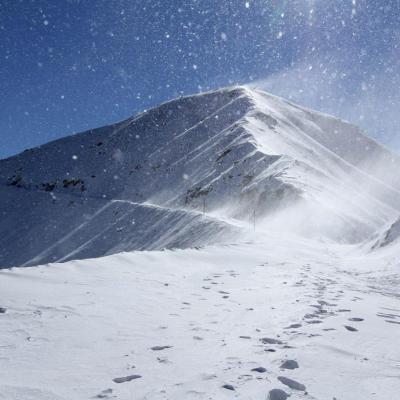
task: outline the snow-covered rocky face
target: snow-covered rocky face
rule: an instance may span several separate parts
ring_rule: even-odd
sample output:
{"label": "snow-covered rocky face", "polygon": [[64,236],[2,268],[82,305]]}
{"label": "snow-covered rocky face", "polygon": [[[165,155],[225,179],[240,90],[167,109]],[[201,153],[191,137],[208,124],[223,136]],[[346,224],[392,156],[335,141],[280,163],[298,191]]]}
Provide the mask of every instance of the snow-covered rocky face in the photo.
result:
{"label": "snow-covered rocky face", "polygon": [[123,122],[56,141],[0,162],[1,213],[0,230],[6,232],[11,224],[19,226],[18,234],[2,234],[0,241],[0,266],[29,265],[46,262],[92,257],[124,251],[196,246],[247,238],[256,228],[258,233],[275,232],[284,235],[288,232],[308,237],[321,237],[342,242],[353,243],[368,239],[377,231],[395,218],[400,198],[400,183],[388,176],[387,170],[400,164],[399,158],[364,135],[358,128],[329,116],[301,108],[271,95],[242,87],[235,87],[174,100]]}

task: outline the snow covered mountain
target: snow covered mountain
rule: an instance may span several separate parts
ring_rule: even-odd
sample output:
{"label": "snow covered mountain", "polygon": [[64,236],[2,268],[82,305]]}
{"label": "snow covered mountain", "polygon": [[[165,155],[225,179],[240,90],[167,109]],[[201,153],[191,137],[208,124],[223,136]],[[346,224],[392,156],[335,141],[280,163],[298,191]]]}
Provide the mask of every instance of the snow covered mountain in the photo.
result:
{"label": "snow covered mountain", "polygon": [[213,243],[225,243],[245,236],[249,222],[272,229],[285,229],[309,236],[319,236],[349,242],[365,240],[400,212],[400,179],[394,180],[386,171],[400,166],[399,157],[367,137],[357,128],[338,119],[299,107],[272,95],[242,87],[234,87],[174,100],[122,122],[58,140],[0,161],[0,267],[7,267],[86,258],[134,250],[193,247]]}
{"label": "snow covered mountain", "polygon": [[400,217],[392,223],[386,227],[382,231],[377,233],[377,237],[373,244],[372,249],[376,249],[385,247],[394,244],[398,244],[400,236]]}
{"label": "snow covered mountain", "polygon": [[[400,391],[399,379],[400,279],[398,258],[400,198],[400,180],[394,173],[400,166],[400,158],[346,122],[292,104],[271,95],[239,86],[174,100],[121,123],[61,139],[0,162],[0,400],[135,399],[145,400],[186,399],[299,400],[303,399],[378,400],[395,398]],[[39,265],[33,268],[4,267]],[[66,263],[41,265],[53,261]]]}

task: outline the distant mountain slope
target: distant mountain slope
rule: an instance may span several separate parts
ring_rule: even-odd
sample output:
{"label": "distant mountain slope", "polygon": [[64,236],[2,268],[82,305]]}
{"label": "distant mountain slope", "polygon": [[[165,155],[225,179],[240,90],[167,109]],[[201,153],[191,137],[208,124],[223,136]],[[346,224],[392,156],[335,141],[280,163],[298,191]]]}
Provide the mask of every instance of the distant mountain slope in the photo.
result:
{"label": "distant mountain slope", "polygon": [[400,211],[400,184],[388,178],[387,168],[400,167],[400,158],[362,134],[358,128],[329,116],[301,108],[271,95],[241,87],[234,87],[174,100],[123,122],[58,140],[0,161],[0,233],[0,266],[29,265],[57,260],[93,257],[122,251],[175,247],[187,247],[230,240],[238,236],[239,229],[233,220],[247,221],[285,215],[284,219],[275,219],[279,225],[288,225],[307,234],[325,235],[331,238],[354,242],[370,235]]}
{"label": "distant mountain slope", "polygon": [[382,248],[388,246],[392,244],[399,244],[400,240],[399,241],[400,235],[400,218],[397,218],[394,222],[387,226],[387,227],[377,234],[377,238],[373,242],[372,249],[377,249]]}
{"label": "distant mountain slope", "polygon": [[211,217],[206,216],[198,212],[170,209],[143,204],[134,203],[124,200],[109,200],[85,198],[78,198],[64,194],[50,195],[45,192],[27,190],[15,201],[15,189],[2,187],[0,191],[3,208],[11,211],[3,211],[3,216],[0,226],[1,245],[0,258],[0,265],[7,266],[14,265],[23,266],[36,265],[51,262],[61,262],[73,259],[84,259],[131,250],[156,250],[164,248],[179,248],[192,247],[232,240],[239,234],[239,228]]}

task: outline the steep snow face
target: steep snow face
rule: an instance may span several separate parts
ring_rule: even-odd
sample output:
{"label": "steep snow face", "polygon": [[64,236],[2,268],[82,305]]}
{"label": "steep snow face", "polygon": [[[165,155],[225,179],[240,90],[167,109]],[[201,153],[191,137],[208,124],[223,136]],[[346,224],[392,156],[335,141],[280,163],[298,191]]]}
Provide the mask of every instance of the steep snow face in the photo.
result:
{"label": "steep snow face", "polygon": [[[116,125],[60,140],[0,162],[1,211],[3,216],[0,229],[5,233],[0,240],[0,266],[28,265],[53,261],[63,261],[72,256],[76,258],[102,255],[124,250],[151,249],[192,246],[229,241],[239,229],[235,226],[210,216],[200,215],[192,203],[200,204],[203,213],[206,204],[201,200],[208,191],[189,182],[188,173],[192,179],[205,173],[210,175],[214,167],[207,157],[199,153],[197,161],[186,167],[185,156],[193,149],[201,146],[219,132],[230,126],[247,111],[248,101],[239,90],[230,90],[175,101]],[[9,226],[19,226],[17,232],[10,232]],[[218,119],[216,114],[223,111],[224,118]],[[218,152],[218,144],[210,152]],[[210,164],[209,171],[202,171]],[[161,200],[154,201],[154,196]]]}
{"label": "steep snow face", "polygon": [[[62,139],[25,152],[0,162],[1,219],[0,266],[25,265],[79,258],[99,256],[125,250],[183,247],[234,240],[238,235],[237,220],[257,222],[258,229],[291,229],[309,235],[325,235],[330,238],[354,241],[363,239],[392,218],[400,203],[399,184],[388,179],[384,172],[387,165],[400,166],[398,157],[363,135],[357,128],[337,119],[298,107],[268,94],[240,87],[230,88],[174,100],[123,122]],[[18,221],[18,232],[10,232],[10,220]]]}
{"label": "steep snow face", "polygon": [[60,262],[76,259],[92,258],[101,255],[112,254],[129,250],[154,250],[166,248],[183,248],[224,242],[232,240],[239,234],[239,228],[198,212],[179,210],[174,210],[122,200],[110,200],[79,198],[60,194],[54,199],[44,192],[26,191],[15,204],[15,192],[10,188],[0,188],[0,194],[4,208],[14,210],[5,214],[0,225],[1,244],[0,264],[22,266],[35,265],[55,261]]}
{"label": "steep snow face", "polygon": [[[280,181],[295,188],[301,192],[301,198],[306,201],[299,207],[292,208],[292,213],[285,209],[285,223],[303,225],[306,231],[312,230],[336,238],[341,237],[348,241],[357,241],[367,237],[398,214],[400,197],[399,184],[392,171],[400,167],[400,157],[364,135],[357,127],[329,116],[302,108],[265,93],[252,91],[251,96],[256,107],[246,117],[245,128],[252,133],[260,151],[265,153],[285,155],[286,160],[291,160],[275,175]],[[282,216],[277,220],[282,224]]]}
{"label": "steep snow face", "polygon": [[[254,177],[280,161],[280,155],[270,155],[259,151],[251,133],[244,128],[244,118],[254,106],[251,98],[244,89],[238,88],[175,100],[119,124],[63,139],[24,153],[2,162],[0,179],[7,185],[56,193],[67,193],[82,197],[110,199],[126,199],[141,203],[146,201],[163,206],[203,209],[205,197],[207,210],[212,210],[227,201],[231,202],[244,193]],[[267,196],[272,197],[285,186],[281,181],[277,181],[271,172]]]}
{"label": "steep snow face", "polygon": [[[380,233],[377,234],[377,238],[373,244],[371,249],[376,249],[385,247],[392,244],[399,244],[400,232],[400,218],[397,219],[397,220],[385,229]],[[398,249],[397,245],[395,249]]]}

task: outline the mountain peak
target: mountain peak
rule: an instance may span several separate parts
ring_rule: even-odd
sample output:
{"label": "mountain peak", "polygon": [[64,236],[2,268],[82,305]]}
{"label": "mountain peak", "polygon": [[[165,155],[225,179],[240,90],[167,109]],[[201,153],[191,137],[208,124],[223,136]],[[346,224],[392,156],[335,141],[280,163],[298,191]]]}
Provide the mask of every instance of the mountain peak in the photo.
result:
{"label": "mountain peak", "polygon": [[[28,264],[107,254],[124,250],[188,246],[232,239],[248,221],[267,219],[271,227],[286,225],[289,230],[300,230],[308,235],[321,235],[353,242],[368,237],[381,223],[388,222],[400,203],[400,184],[391,181],[376,165],[390,159],[400,165],[398,158],[364,135],[358,128],[329,116],[302,108],[272,95],[246,87],[235,86],[173,100],[121,122],[58,140],[0,161],[1,212],[4,217],[0,225],[4,231],[12,219],[18,219],[24,233],[17,237],[6,235],[0,240],[0,265]],[[157,241],[146,241],[147,232],[157,229]],[[183,234],[185,225],[192,236],[191,241]],[[34,240],[33,232],[47,240]]]}

